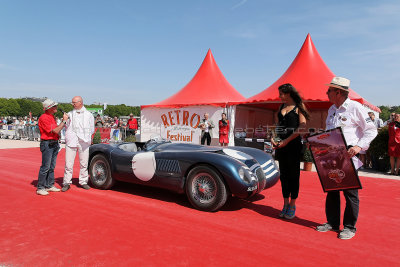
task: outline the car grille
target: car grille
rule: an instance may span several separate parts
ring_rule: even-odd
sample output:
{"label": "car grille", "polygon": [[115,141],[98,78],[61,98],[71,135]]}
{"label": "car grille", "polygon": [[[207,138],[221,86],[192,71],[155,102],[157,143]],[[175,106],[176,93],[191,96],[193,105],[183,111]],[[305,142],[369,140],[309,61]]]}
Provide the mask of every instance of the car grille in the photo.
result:
{"label": "car grille", "polygon": [[179,162],[176,160],[158,159],[156,161],[157,171],[163,172],[174,173],[181,173],[181,168],[180,170]]}
{"label": "car grille", "polygon": [[258,180],[259,185],[258,188],[258,192],[262,191],[265,187],[266,183],[266,178],[263,171],[261,167],[260,167],[255,170],[255,173]]}
{"label": "car grille", "polygon": [[274,162],[271,160],[269,160],[263,164],[262,164],[261,168],[262,167],[266,178],[269,179],[274,176],[279,172],[278,171],[275,166]]}

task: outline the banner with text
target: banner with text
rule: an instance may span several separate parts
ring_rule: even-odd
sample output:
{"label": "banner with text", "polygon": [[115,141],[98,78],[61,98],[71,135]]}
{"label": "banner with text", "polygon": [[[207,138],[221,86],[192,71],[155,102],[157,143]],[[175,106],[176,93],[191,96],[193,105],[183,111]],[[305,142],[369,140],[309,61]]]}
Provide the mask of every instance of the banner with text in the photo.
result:
{"label": "banner with text", "polygon": [[203,119],[205,113],[209,113],[209,120],[212,120],[215,126],[212,130],[212,138],[218,138],[218,122],[221,118],[221,115],[224,109],[220,107],[210,106],[187,106],[189,107],[177,108],[163,108],[151,107],[142,109],[141,114],[141,141],[143,142],[149,140],[154,135],[158,135],[173,142],[189,143],[200,144],[201,129],[199,129],[199,125]]}

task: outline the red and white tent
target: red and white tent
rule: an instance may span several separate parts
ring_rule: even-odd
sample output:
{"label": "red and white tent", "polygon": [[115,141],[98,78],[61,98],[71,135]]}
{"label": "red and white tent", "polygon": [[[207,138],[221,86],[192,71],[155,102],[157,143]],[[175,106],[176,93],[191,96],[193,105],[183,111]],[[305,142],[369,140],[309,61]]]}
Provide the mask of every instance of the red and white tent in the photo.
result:
{"label": "red and white tent", "polygon": [[[266,124],[270,125],[274,123],[274,114],[265,110],[277,111],[282,102],[279,97],[278,87],[283,84],[290,83],[296,88],[302,97],[313,118],[308,127],[323,128],[328,108],[333,104],[329,102],[326,92],[328,88],[327,84],[330,82],[335,75],[328,67],[322,59],[315,47],[311,39],[310,34],[308,34],[305,41],[293,62],[282,76],[270,86],[261,92],[249,98],[245,101],[241,103],[229,103],[232,104],[243,104],[237,110],[236,126],[241,128],[258,127]],[[375,111],[380,112],[379,108],[371,104],[350,88],[349,97]]]}
{"label": "red and white tent", "polygon": [[225,107],[228,102],[244,101],[245,99],[225,78],[215,61],[210,49],[209,49],[205,58],[202,64],[195,75],[189,83],[179,91],[170,97],[160,102],[150,105],[145,105],[141,106],[141,109],[152,107],[164,107],[177,108],[195,105],[210,105],[222,107]]}
{"label": "red and white tent", "polygon": [[[246,100],[225,78],[215,61],[210,48],[202,64],[195,75],[189,83],[179,91],[170,97],[160,102],[150,105],[145,105],[141,106],[141,140],[144,141],[150,139],[151,135],[158,134],[165,138],[178,142],[184,142],[199,143],[201,131],[198,127],[200,121],[203,117],[204,113],[208,112],[215,125],[213,132],[213,138],[218,138],[218,122],[221,118],[221,114],[226,107],[228,102],[240,102]],[[231,123],[231,129],[234,129],[234,121],[232,116]]]}

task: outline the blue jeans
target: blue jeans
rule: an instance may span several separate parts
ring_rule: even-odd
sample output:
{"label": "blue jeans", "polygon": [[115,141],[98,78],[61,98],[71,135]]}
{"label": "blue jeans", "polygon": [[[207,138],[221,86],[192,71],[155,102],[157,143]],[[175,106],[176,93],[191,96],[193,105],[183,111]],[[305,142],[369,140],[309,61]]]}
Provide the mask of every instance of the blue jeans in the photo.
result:
{"label": "blue jeans", "polygon": [[40,143],[40,150],[42,153],[42,164],[39,171],[37,189],[39,190],[43,189],[50,188],[54,185],[54,170],[56,165],[56,161],[60,146],[58,142],[54,140],[42,140]]}

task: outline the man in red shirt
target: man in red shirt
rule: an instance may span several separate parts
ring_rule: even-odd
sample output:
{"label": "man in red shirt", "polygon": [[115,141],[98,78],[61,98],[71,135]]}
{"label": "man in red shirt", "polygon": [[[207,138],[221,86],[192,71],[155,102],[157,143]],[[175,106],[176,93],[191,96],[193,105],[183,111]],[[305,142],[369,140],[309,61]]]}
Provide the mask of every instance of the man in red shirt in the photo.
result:
{"label": "man in red shirt", "polygon": [[63,120],[58,126],[57,124],[54,115],[57,111],[57,107],[58,103],[50,99],[46,99],[43,103],[43,106],[45,113],[40,116],[38,123],[39,129],[41,134],[40,149],[42,156],[42,164],[39,171],[37,189],[36,194],[44,196],[50,194],[47,192],[58,192],[61,190],[54,186],[54,170],[56,165],[56,161],[60,146],[58,142],[59,137],[59,133],[62,129],[68,119],[68,115],[65,112],[63,116]]}
{"label": "man in red shirt", "polygon": [[132,113],[130,115],[130,119],[128,119],[128,135],[135,135],[138,128],[138,125],[136,117],[135,119]]}

